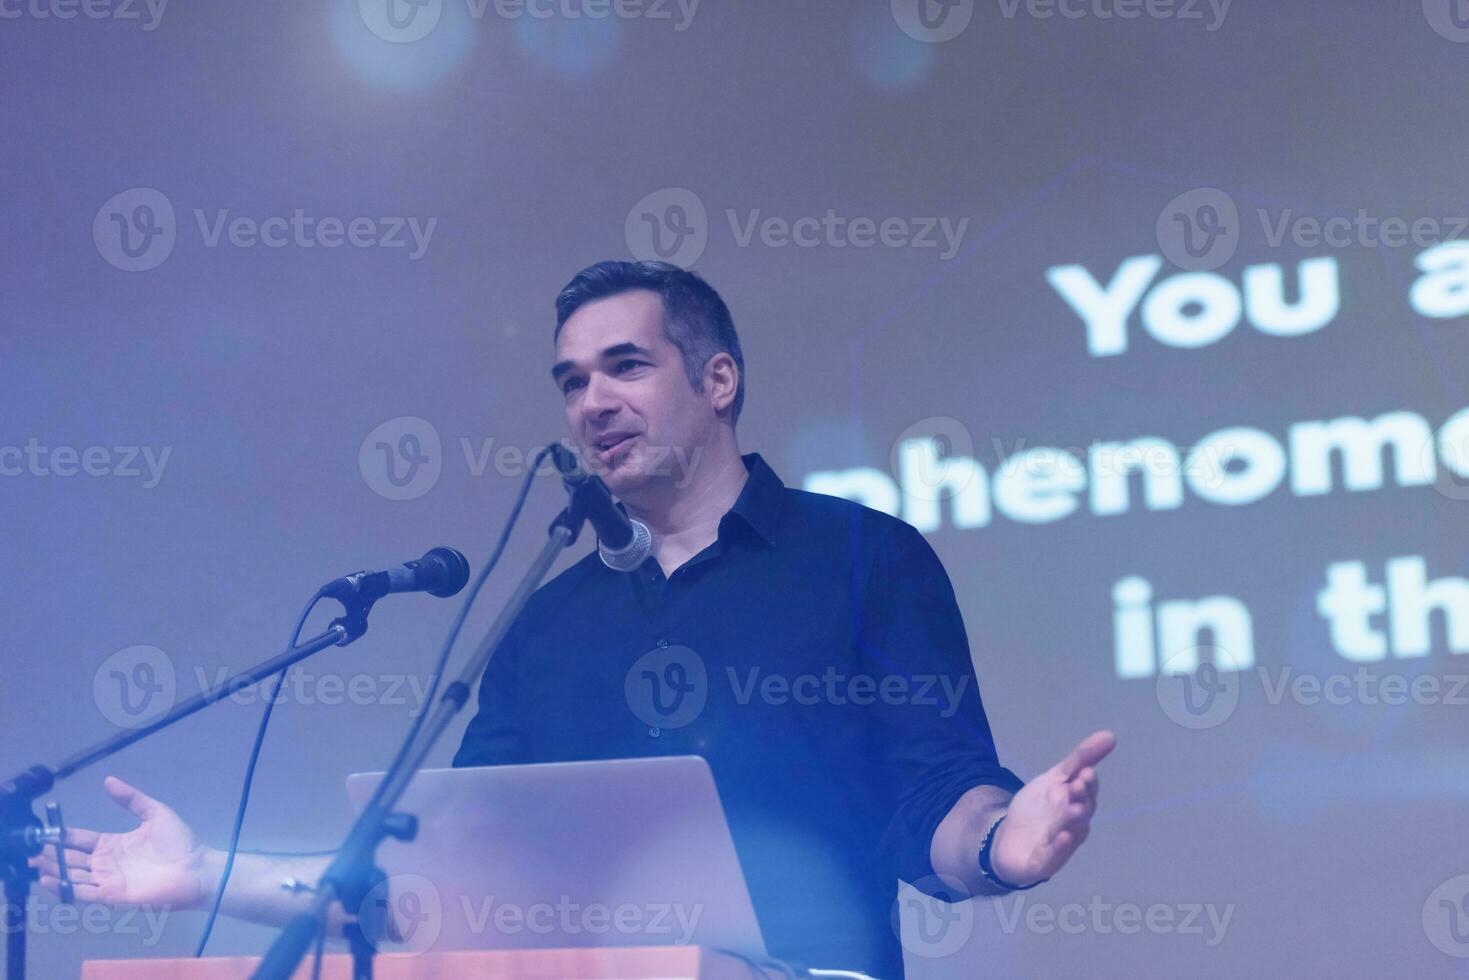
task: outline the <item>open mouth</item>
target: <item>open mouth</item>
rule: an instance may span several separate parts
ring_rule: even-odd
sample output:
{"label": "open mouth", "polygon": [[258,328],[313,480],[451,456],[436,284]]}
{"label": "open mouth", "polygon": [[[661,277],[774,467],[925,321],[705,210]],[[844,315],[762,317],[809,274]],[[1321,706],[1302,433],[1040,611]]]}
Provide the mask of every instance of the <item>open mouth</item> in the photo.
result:
{"label": "open mouth", "polygon": [[620,447],[622,447],[636,437],[636,435],[619,435],[596,441],[595,444],[600,455],[604,457],[608,457]]}

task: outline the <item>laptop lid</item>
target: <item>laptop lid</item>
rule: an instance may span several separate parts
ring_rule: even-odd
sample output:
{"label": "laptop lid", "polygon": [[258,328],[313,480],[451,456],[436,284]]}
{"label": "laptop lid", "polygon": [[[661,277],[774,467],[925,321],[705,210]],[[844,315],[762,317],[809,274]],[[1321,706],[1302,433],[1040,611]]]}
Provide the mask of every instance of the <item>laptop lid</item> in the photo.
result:
{"label": "laptop lid", "polygon": [[[410,843],[387,839],[378,849],[379,864],[389,877],[363,906],[392,907],[400,936],[377,943],[382,951],[666,945],[697,945],[759,958],[766,951],[710,769],[702,756],[671,757],[427,770],[418,772],[395,809],[418,817],[418,837]],[[349,775],[345,786],[355,813],[360,813],[381,780],[382,772]]]}

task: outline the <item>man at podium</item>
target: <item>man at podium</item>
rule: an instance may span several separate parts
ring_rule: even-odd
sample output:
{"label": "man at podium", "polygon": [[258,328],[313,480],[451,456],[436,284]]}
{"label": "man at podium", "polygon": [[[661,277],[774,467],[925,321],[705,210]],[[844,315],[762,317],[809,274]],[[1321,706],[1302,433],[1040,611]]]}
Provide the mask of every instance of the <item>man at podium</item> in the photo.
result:
{"label": "man at podium", "polygon": [[[1001,765],[983,706],[962,619],[948,576],[932,549],[912,525],[854,502],[789,488],[758,453],[741,454],[735,434],[746,391],[743,354],[729,312],[716,291],[697,275],[663,263],[601,262],[578,273],[557,297],[553,380],[564,397],[566,425],[586,464],[653,534],[652,558],[630,574],[611,570],[593,552],[537,591],[497,650],[480,684],[478,709],[453,760],[457,767],[670,755],[701,755],[710,763],[768,948],[774,957],[806,965],[861,970],[878,977],[902,977],[902,952],[891,916],[899,879],[950,901],[1032,887],[1055,875],[1085,839],[1098,794],[1097,764],[1116,744],[1111,732],[1095,732],[1027,785]],[[201,846],[173,811],[114,779],[106,789],[143,822],[127,835],[75,831],[73,877],[82,900],[201,905],[217,877],[219,854]],[[325,863],[240,856],[224,904],[230,915],[279,922],[300,902],[278,888],[286,874],[309,880]],[[57,885],[49,854],[39,860],[44,887]]]}

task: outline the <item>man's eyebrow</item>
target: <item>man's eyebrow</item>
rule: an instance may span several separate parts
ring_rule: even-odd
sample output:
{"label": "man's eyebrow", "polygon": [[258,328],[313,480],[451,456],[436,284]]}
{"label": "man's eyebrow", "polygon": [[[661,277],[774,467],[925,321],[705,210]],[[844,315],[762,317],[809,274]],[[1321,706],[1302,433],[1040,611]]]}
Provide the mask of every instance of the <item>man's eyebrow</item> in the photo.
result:
{"label": "man's eyebrow", "polygon": [[[634,354],[651,357],[653,353],[631,341],[627,341],[606,348],[601,351],[600,357],[604,360],[630,354]],[[571,360],[562,360],[553,366],[550,373],[553,381],[558,381],[575,366]]]}

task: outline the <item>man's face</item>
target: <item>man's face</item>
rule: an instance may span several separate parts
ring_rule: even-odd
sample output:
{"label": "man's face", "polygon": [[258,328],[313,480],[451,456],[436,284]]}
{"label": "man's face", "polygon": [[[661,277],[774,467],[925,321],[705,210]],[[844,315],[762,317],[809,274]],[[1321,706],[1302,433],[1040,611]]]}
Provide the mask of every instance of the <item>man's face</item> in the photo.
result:
{"label": "man's face", "polygon": [[663,336],[663,306],[657,293],[639,288],[584,304],[564,323],[557,340],[553,377],[564,396],[568,431],[589,469],[598,474],[615,494],[624,497],[660,477],[682,483],[686,478],[686,466],[695,463],[717,417],[706,395],[696,394],[688,380],[680,351]]}

